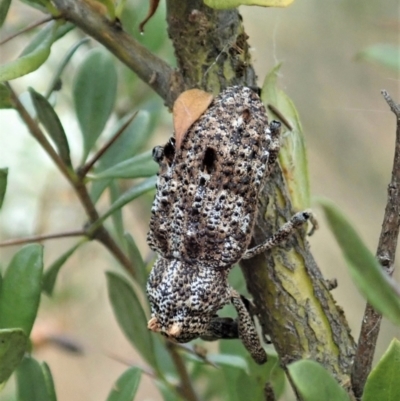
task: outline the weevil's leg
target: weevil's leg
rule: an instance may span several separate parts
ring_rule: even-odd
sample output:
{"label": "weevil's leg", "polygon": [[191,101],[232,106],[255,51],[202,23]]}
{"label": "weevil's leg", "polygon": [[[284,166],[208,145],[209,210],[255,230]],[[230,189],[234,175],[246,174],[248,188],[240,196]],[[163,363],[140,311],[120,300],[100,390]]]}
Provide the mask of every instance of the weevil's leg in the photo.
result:
{"label": "weevil's leg", "polygon": [[310,236],[318,226],[314,216],[311,210],[307,210],[302,212],[297,213],[276,232],[273,236],[268,239],[263,243],[252,248],[247,250],[242,258],[245,259],[249,259],[257,255],[278,245],[288,238],[299,227],[309,220],[310,220],[313,226],[309,234]]}
{"label": "weevil's leg", "polygon": [[231,318],[215,316],[213,317],[207,330],[204,334],[199,337],[206,341],[213,341],[221,339],[239,339],[238,329],[238,325],[237,321]]}
{"label": "weevil's leg", "polygon": [[269,175],[275,163],[279,153],[280,147],[280,131],[281,123],[277,121],[274,120],[270,123],[269,127],[271,139],[271,142],[269,148],[269,155],[267,169],[268,173],[267,174]]}
{"label": "weevil's leg", "polygon": [[236,291],[232,289],[231,292],[232,302],[238,314],[238,334],[245,347],[249,352],[253,358],[258,364],[264,364],[267,360],[267,355],[264,349],[262,348],[260,340],[253,322],[247,309],[240,296]]}

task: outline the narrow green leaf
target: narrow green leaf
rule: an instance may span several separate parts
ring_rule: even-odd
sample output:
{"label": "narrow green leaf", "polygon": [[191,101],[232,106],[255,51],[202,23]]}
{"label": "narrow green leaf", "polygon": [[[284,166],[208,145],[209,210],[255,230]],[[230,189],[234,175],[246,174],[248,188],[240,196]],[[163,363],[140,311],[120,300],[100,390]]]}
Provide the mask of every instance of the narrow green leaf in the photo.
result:
{"label": "narrow green leaf", "polygon": [[[150,134],[150,114],[146,111],[139,111],[135,117],[122,134],[99,160],[99,164],[95,169],[95,174],[99,173],[137,154],[142,148],[148,139]],[[108,179],[92,182],[91,197],[95,203],[106,188],[112,180]],[[131,116],[130,114],[119,121],[113,131],[115,134],[124,125]]]}
{"label": "narrow green leaf", "polygon": [[236,368],[242,370],[243,373],[249,374],[249,367],[247,362],[245,358],[242,357],[237,355],[221,354],[209,354],[207,357],[208,360],[219,365],[228,366]]}
{"label": "narrow green leaf", "polygon": [[107,121],[111,113],[116,99],[117,79],[117,73],[114,64],[113,59],[109,53],[101,49],[97,48],[90,51],[80,66],[74,81],[73,92],[75,108],[81,130],[83,135],[84,145],[84,152],[83,159],[85,160],[92,149],[104,128]]}
{"label": "narrow green leaf", "polygon": [[130,342],[150,365],[155,367],[155,359],[153,343],[150,331],[147,328],[147,320],[145,314],[138,298],[131,285],[124,278],[117,274],[110,272],[106,272],[107,282],[109,296],[113,310],[120,327]]}
{"label": "narrow green leaf", "polygon": [[156,177],[150,177],[150,178],[134,186],[119,197],[110,207],[99,219],[94,226],[96,227],[107,219],[111,215],[117,210],[121,208],[128,203],[145,193],[155,188],[155,186],[157,179]]}
{"label": "narrow green leaf", "polygon": [[53,378],[50,369],[47,363],[43,362],[41,366],[46,386],[49,399],[49,401],[57,401],[57,399]]}
{"label": "narrow green leaf", "polygon": [[132,263],[135,267],[135,270],[137,274],[137,278],[139,283],[144,290],[146,286],[147,278],[146,266],[141,255],[139,250],[133,238],[128,232],[124,234],[125,243],[127,247],[129,258]]}
{"label": "narrow green leaf", "polygon": [[393,339],[387,350],[370,374],[365,385],[362,401],[400,401],[400,341],[396,339]]}
{"label": "narrow green leaf", "polygon": [[[118,209],[113,213],[111,217],[113,222],[113,226],[119,243],[123,242],[124,232],[124,226],[122,214],[122,210]],[[109,187],[110,199],[111,204],[112,204],[118,199],[121,194],[121,192],[116,180],[112,180],[110,183]]]}
{"label": "narrow green leaf", "polygon": [[279,158],[294,208],[300,210],[310,207],[310,190],[307,155],[303,131],[298,113],[291,99],[281,90],[277,87],[278,73],[281,66],[280,63],[270,71],[265,78],[262,89],[261,98],[267,110],[269,121],[280,119],[267,106],[271,105],[277,109],[291,125],[292,129],[291,131],[282,123],[281,146]]}
{"label": "narrow green leaf", "polygon": [[0,209],[1,209],[4,199],[6,191],[7,183],[8,172],[8,168],[0,168]]}
{"label": "narrow green leaf", "polygon": [[4,276],[0,294],[0,328],[21,328],[29,336],[31,330],[36,316],[40,300],[42,275],[43,269],[43,250],[42,246],[35,244],[25,246],[16,253],[10,263]]}
{"label": "narrow green leaf", "polygon": [[9,89],[6,87],[4,83],[0,83],[0,109],[6,109],[13,108],[14,106],[12,101],[11,98]]}
{"label": "narrow green leaf", "polygon": [[383,66],[395,71],[400,71],[400,47],[397,45],[386,43],[384,44],[377,44],[369,47],[364,50],[358,54],[358,58],[371,62],[376,62]]}
{"label": "narrow green leaf", "polygon": [[349,267],[349,271],[355,284],[359,290],[372,306],[395,324],[400,325],[400,290],[396,282],[386,274],[374,256],[368,249],[347,219],[337,208],[333,203],[327,200],[318,198],[318,202],[322,207],[330,227],[345,257]]}
{"label": "narrow green leaf", "polygon": [[54,35],[54,42],[61,38],[67,33],[74,28],[74,25],[70,23],[66,23],[62,22],[52,21],[36,34],[26,47],[24,49],[20,55],[22,57],[36,51],[42,44],[51,33],[54,29],[54,26],[56,26],[56,31]]}
{"label": "narrow green leaf", "polygon": [[289,373],[298,391],[305,401],[351,401],[347,393],[325,369],[317,362],[310,360],[300,360],[288,366]]}
{"label": "narrow green leaf", "polygon": [[68,64],[70,61],[72,57],[79,48],[82,45],[86,43],[90,40],[87,36],[73,45],[67,52],[64,57],[55,71],[54,75],[49,85],[45,95],[45,96],[47,100],[58,85],[60,80],[60,78],[65,68]]}
{"label": "narrow green leaf", "polygon": [[55,261],[54,261],[46,271],[43,276],[43,290],[47,295],[51,296],[53,292],[57,277],[61,268],[69,258],[86,240],[84,240],[79,242],[63,254]]}
{"label": "narrow green leaf", "polygon": [[140,368],[135,367],[131,367],[126,371],[122,374],[113,387],[106,401],[133,401],[135,397],[140,381],[142,372]]}
{"label": "narrow green leaf", "polygon": [[290,5],[294,0],[204,0],[204,3],[208,6],[212,8],[219,9],[227,9],[234,8],[238,7],[242,5],[269,7],[286,7]]}
{"label": "narrow green leaf", "polygon": [[29,88],[29,90],[37,115],[39,119],[54,142],[58,150],[58,152],[61,158],[68,167],[72,167],[70,156],[70,151],[68,141],[60,120],[58,116],[53,108],[45,97],[38,93],[33,88]]}
{"label": "narrow green leaf", "polygon": [[144,177],[149,177],[154,175],[158,172],[159,167],[152,157],[151,151],[149,151],[133,157],[127,160],[121,162],[110,168],[91,177],[92,179],[117,178],[123,178],[130,179]]}
{"label": "narrow green leaf", "polygon": [[27,348],[28,338],[22,329],[0,329],[0,384],[5,382],[16,368],[21,361]]}
{"label": "narrow green leaf", "polygon": [[1,0],[0,3],[0,27],[2,26],[6,18],[9,9],[10,3],[11,5],[11,0]]}
{"label": "narrow green leaf", "polygon": [[54,16],[59,15],[59,12],[51,2],[50,0],[20,0],[23,2],[34,8],[35,8],[45,13],[50,13]]}
{"label": "narrow green leaf", "polygon": [[51,44],[58,39],[74,27],[70,24],[59,25],[59,22],[51,22],[48,26],[41,31],[24,50],[18,59],[9,62],[0,66],[0,82],[14,79],[27,74],[39,68],[47,59],[50,53]]}
{"label": "narrow green leaf", "polygon": [[45,377],[40,363],[31,357],[25,356],[16,371],[18,401],[53,401],[50,397],[47,387]]}

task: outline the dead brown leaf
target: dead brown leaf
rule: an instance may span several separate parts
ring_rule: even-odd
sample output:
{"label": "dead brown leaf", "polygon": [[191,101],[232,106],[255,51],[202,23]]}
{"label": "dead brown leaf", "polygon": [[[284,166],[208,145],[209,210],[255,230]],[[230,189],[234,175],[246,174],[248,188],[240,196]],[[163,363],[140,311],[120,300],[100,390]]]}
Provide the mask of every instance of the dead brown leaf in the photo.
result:
{"label": "dead brown leaf", "polygon": [[213,99],[213,95],[199,89],[191,89],[182,93],[176,100],[173,107],[173,117],[175,136],[176,148],[179,149],[185,134],[193,123],[206,111]]}
{"label": "dead brown leaf", "polygon": [[154,14],[157,9],[159,4],[159,0],[150,0],[150,7],[147,15],[145,19],[140,23],[139,28],[139,30],[142,34],[144,31],[144,27],[145,25],[150,19]]}

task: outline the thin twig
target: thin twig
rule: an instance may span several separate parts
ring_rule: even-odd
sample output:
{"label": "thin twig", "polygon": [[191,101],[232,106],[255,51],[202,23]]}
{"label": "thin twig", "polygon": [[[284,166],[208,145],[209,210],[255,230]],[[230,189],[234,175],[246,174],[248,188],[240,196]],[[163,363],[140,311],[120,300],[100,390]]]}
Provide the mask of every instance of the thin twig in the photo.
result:
{"label": "thin twig", "polygon": [[75,230],[69,231],[59,233],[51,234],[39,235],[28,237],[16,239],[7,240],[0,243],[0,247],[4,247],[39,242],[47,240],[66,238],[68,237],[85,236],[87,233],[83,230]]}
{"label": "thin twig", "polygon": [[96,8],[97,3],[93,1],[59,0],[54,0],[53,2],[64,18],[79,27],[86,33],[98,41],[106,47],[121,61],[134,71],[138,76],[142,80],[146,83],[157,93],[163,98],[168,106],[172,107],[174,101],[183,89],[183,80],[181,74],[174,69],[164,61],[158,57],[121,29],[120,25],[114,21],[107,20],[104,15],[98,12]]}
{"label": "thin twig", "polygon": [[13,39],[18,36],[41,25],[50,21],[61,18],[59,17],[61,16],[49,16],[41,20],[35,22],[19,31],[16,32],[7,37],[1,41],[0,40],[0,45],[2,45]]}
{"label": "thin twig", "polygon": [[111,352],[105,352],[105,353],[107,357],[113,360],[130,367],[136,367],[140,369],[143,373],[154,379],[158,378],[157,377],[155,373],[151,368],[147,366],[141,365],[135,362],[124,357],[118,355]]}
{"label": "thin twig", "polygon": [[181,378],[181,386],[180,390],[184,398],[188,401],[199,401],[198,397],[194,390],[193,386],[185,365],[174,344],[170,342],[166,342],[168,350],[171,356],[180,378]]}
{"label": "thin twig", "polygon": [[100,158],[116,141],[120,137],[136,116],[137,116],[138,112],[135,112],[123,125],[104,145],[86,164],[79,169],[78,173],[81,178],[84,178],[94,165]]}
{"label": "thin twig", "polygon": [[[397,123],[395,149],[391,181],[388,187],[388,197],[386,206],[376,255],[384,270],[390,275],[393,273],[395,257],[400,225],[400,105],[396,104],[385,90],[382,94],[393,113],[395,114]],[[360,399],[362,395],[366,380],[370,371],[378,337],[382,316],[373,309],[371,305],[367,304],[362,322],[361,330],[351,376],[353,390],[356,397]]]}

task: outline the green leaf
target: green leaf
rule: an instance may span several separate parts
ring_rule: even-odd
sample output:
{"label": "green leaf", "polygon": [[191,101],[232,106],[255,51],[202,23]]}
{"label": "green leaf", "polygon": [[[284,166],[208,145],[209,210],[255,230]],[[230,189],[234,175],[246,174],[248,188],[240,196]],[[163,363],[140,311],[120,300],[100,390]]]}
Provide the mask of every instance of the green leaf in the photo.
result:
{"label": "green leaf", "polygon": [[38,93],[33,88],[29,88],[29,90],[37,115],[39,119],[54,142],[58,150],[58,152],[61,158],[68,167],[72,167],[70,156],[70,151],[68,141],[60,120],[58,116],[53,108],[45,97]]}
{"label": "green leaf", "polygon": [[11,0],[1,0],[0,3],[0,27],[2,26],[6,18],[9,9],[10,3],[11,5]]}
{"label": "green leaf", "polygon": [[229,341],[221,341],[219,345],[221,351],[224,355],[228,354],[243,358],[248,363],[248,374],[244,374],[242,369],[231,366],[225,365],[223,369],[227,388],[231,386],[229,392],[230,396],[228,401],[235,400],[240,401],[244,399],[258,400],[263,399],[264,384],[269,381],[272,385],[277,400],[284,390],[285,376],[283,371],[279,366],[278,356],[275,354],[268,353],[268,360],[266,364],[260,365],[256,364],[246,350],[240,340],[231,340]]}
{"label": "green leaf", "polygon": [[22,329],[0,329],[0,384],[5,382],[16,368],[19,364],[23,357],[26,349],[27,348],[28,338]]}
{"label": "green leaf", "polygon": [[[139,111],[136,116],[128,126],[123,133],[104,154],[99,160],[99,164],[95,169],[95,174],[99,173],[133,156],[139,152],[147,141],[150,134],[150,114],[146,111]],[[91,197],[94,202],[96,202],[106,187],[111,183],[110,178],[93,182],[91,190]],[[131,118],[130,114],[119,121],[114,130],[114,134]]]}
{"label": "green leaf", "polygon": [[55,89],[59,84],[61,75],[75,53],[82,44],[86,43],[90,40],[87,36],[73,45],[67,52],[57,68],[53,77],[50,83],[47,91],[45,97],[48,99],[53,91],[57,89]]}
{"label": "green leaf", "polygon": [[44,372],[40,363],[31,357],[25,356],[16,371],[18,401],[52,401],[54,400],[49,393]]}
{"label": "green leaf", "polygon": [[121,208],[126,204],[130,202],[145,193],[155,188],[156,180],[157,182],[157,177],[152,177],[134,186],[119,197],[101,217],[96,222],[94,225],[94,228],[98,227],[101,224],[111,215],[117,210]]}
{"label": "green leaf", "polygon": [[76,250],[80,246],[87,240],[84,240],[79,242],[63,254],[55,261],[49,267],[44,274],[43,279],[43,291],[50,296],[52,295],[58,274],[61,268],[69,258]]}
{"label": "green leaf", "polygon": [[101,49],[97,48],[90,51],[80,66],[74,81],[73,93],[75,108],[81,130],[83,135],[84,147],[84,152],[83,159],[85,160],[102,132],[111,113],[116,99],[117,81],[117,73],[114,64],[113,59],[109,53]]}
{"label": "green leaf", "polygon": [[341,248],[349,267],[349,270],[353,280],[359,290],[372,306],[395,324],[400,325],[400,290],[396,282],[386,274],[374,256],[368,249],[347,219],[337,208],[333,203],[327,200],[318,198],[318,202],[322,207],[331,230]]}
{"label": "green leaf", "polygon": [[29,336],[36,316],[40,300],[42,275],[43,269],[43,250],[42,246],[35,244],[25,246],[16,253],[10,263],[5,273],[0,293],[0,328],[21,328]]}
{"label": "green leaf", "polygon": [[0,83],[0,109],[7,109],[12,108],[14,107],[13,103],[11,99],[10,92],[9,90],[4,83]]}
{"label": "green leaf", "polygon": [[358,54],[358,58],[371,62],[375,62],[381,65],[397,72],[400,71],[400,47],[397,45],[391,44],[385,43],[387,44],[377,44],[369,47],[364,50]]}
{"label": "green leaf", "polygon": [[42,362],[42,370],[46,385],[47,391],[49,397],[49,401],[57,401],[57,400],[54,383],[50,369],[46,362]]}
{"label": "green leaf", "polygon": [[129,258],[135,268],[137,274],[137,278],[140,285],[141,285],[142,289],[146,288],[147,277],[146,266],[141,255],[139,250],[133,238],[129,233],[125,233],[124,236],[125,242],[128,252]]}
{"label": "green leaf", "polygon": [[115,316],[123,332],[131,343],[151,366],[155,367],[155,359],[153,343],[150,331],[147,328],[147,320],[145,314],[138,298],[131,285],[124,278],[117,274],[110,272],[106,273],[107,279],[108,293]]}
{"label": "green leaf", "polygon": [[113,387],[106,401],[133,401],[135,397],[139,384],[141,378],[142,370],[136,367],[132,367],[123,373]]}
{"label": "green leaf", "polygon": [[277,86],[278,73],[281,66],[280,64],[271,70],[265,78],[262,89],[261,98],[267,110],[269,121],[281,119],[276,115],[267,107],[270,105],[280,112],[291,126],[293,130],[290,130],[282,123],[281,144],[281,149],[279,153],[279,158],[294,208],[300,210],[310,207],[310,190],[307,155],[303,131],[298,113],[291,99],[281,90]]}
{"label": "green leaf", "polygon": [[[124,224],[122,215],[122,211],[123,210],[119,209],[112,214],[111,218],[112,218],[114,230],[119,243],[123,242],[124,232]],[[119,197],[121,192],[119,187],[116,181],[112,180],[110,183],[109,187],[110,199],[111,204],[115,202]]]}
{"label": "green leaf", "polygon": [[24,50],[18,59],[7,63],[0,66],[0,82],[14,79],[27,74],[39,68],[47,59],[50,53],[51,44],[58,39],[74,27],[70,24],[65,24],[60,26],[60,22],[51,22],[49,25],[37,34],[29,45]]}
{"label": "green leaf", "polygon": [[294,0],[204,0],[204,3],[208,6],[212,8],[219,9],[224,9],[235,8],[241,5],[253,5],[265,7],[286,7],[290,5]]}
{"label": "green leaf", "polygon": [[4,199],[6,191],[8,174],[8,168],[0,168],[0,209],[1,209]]}
{"label": "green leaf", "polygon": [[400,400],[400,343],[398,339],[393,339],[387,350],[370,374],[365,385],[362,401],[396,401]]}
{"label": "green leaf", "polygon": [[298,391],[304,400],[305,401],[351,401],[347,393],[325,369],[317,362],[310,360],[300,360],[288,366],[289,373]]}
{"label": "green leaf", "polygon": [[92,179],[117,178],[123,178],[130,179],[142,177],[149,177],[154,175],[158,172],[159,167],[152,157],[152,153],[153,152],[149,151],[133,157],[127,160],[123,161],[108,169],[91,177]]}
{"label": "green leaf", "polygon": [[23,2],[34,8],[35,8],[45,13],[48,12],[52,14],[54,16],[59,15],[59,12],[51,2],[50,0],[20,0]]}
{"label": "green leaf", "polygon": [[216,364],[221,365],[233,367],[242,370],[243,373],[249,374],[249,367],[247,362],[245,358],[242,357],[237,355],[221,354],[209,354],[207,357],[208,360]]}

